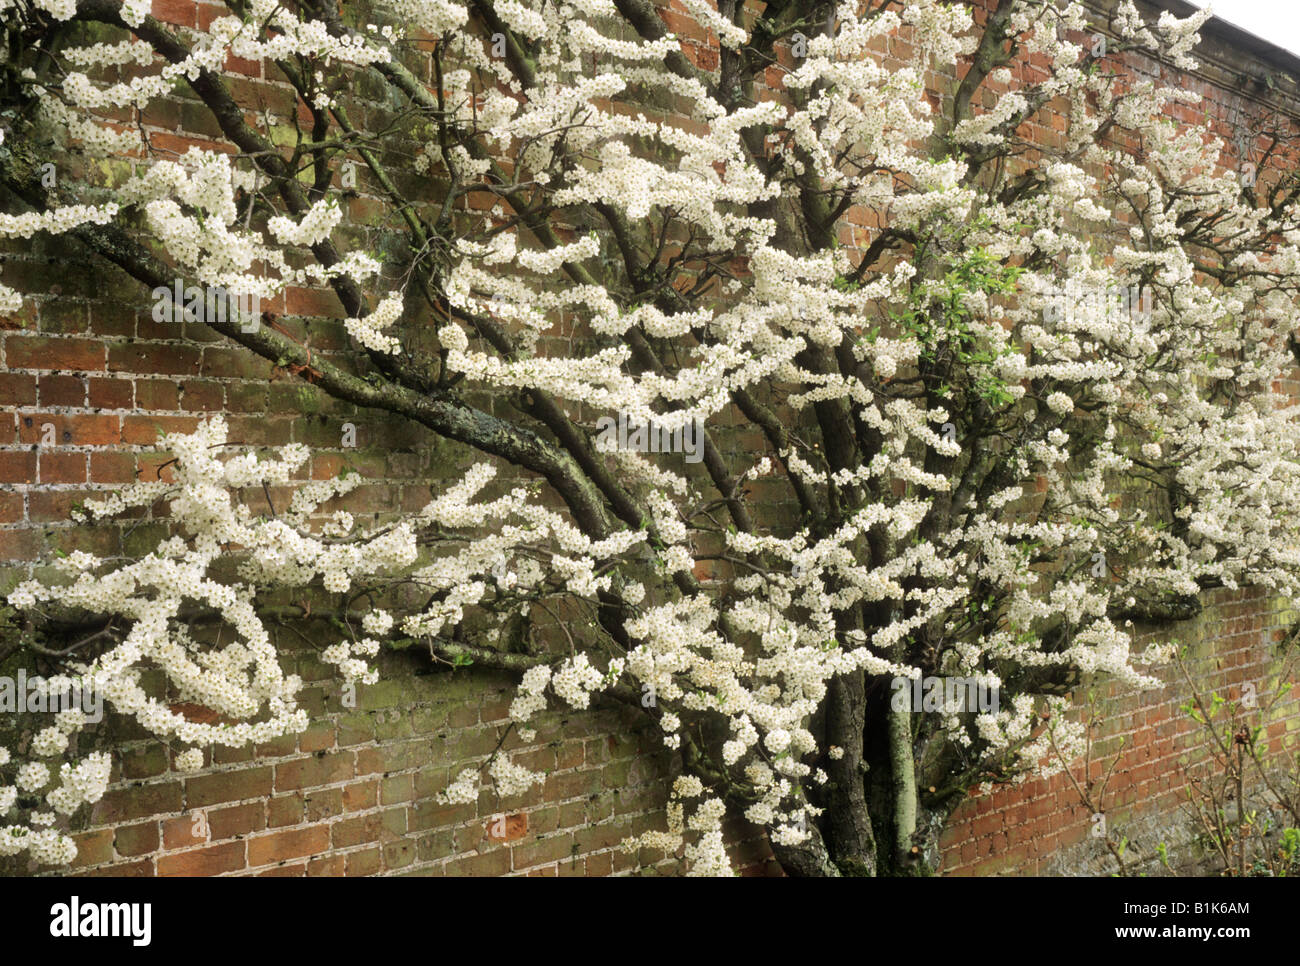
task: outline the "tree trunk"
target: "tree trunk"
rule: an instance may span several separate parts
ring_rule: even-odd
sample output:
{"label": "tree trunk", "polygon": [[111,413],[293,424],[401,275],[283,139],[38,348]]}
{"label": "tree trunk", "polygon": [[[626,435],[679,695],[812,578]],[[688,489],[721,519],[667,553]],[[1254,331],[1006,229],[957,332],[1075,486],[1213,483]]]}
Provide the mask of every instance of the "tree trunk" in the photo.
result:
{"label": "tree trunk", "polygon": [[917,830],[918,802],[911,725],[912,713],[909,688],[905,688],[898,696],[904,699],[900,708],[894,708],[892,700],[887,715],[888,730],[887,735],[892,782],[892,804],[894,833],[890,866],[901,874],[913,874],[916,867],[913,838]]}
{"label": "tree trunk", "polygon": [[842,873],[831,858],[819,829],[814,823],[809,823],[809,835],[803,842],[796,845],[781,845],[772,841],[773,853],[787,875],[793,877],[839,877]]}
{"label": "tree trunk", "polygon": [[826,716],[827,742],[844,750],[840,760],[829,759],[827,766],[830,791],[826,815],[826,826],[830,852],[842,875],[875,876],[877,871],[877,848],[868,810],[864,784],[863,737],[865,725],[865,675],[861,671],[835,678],[829,686]]}

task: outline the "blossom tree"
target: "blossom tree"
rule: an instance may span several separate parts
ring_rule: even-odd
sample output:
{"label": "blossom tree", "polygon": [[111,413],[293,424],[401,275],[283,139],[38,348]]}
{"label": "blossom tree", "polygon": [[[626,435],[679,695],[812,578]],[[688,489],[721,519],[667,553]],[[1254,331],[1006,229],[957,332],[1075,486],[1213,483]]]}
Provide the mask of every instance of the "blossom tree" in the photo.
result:
{"label": "blossom tree", "polygon": [[[418,640],[440,659],[519,673],[511,717],[522,732],[547,707],[622,700],[651,717],[678,758],[665,827],[628,843],[684,852],[694,874],[729,873],[721,821],[729,812],[764,827],[782,867],[796,876],[933,873],[944,820],[973,786],[1015,780],[1071,741],[1067,695],[1083,674],[1103,673],[1140,688],[1167,647],[1132,652],[1132,622],[1193,617],[1203,590],[1251,583],[1299,599],[1300,413],[1286,393],[1300,265],[1299,176],[1269,166],[1250,179],[1209,125],[1174,122],[1169,107],[1199,99],[1137,71],[1147,57],[1187,69],[1206,13],[1149,24],[1124,0],[1108,24],[1088,23],[1078,2],[992,0],[980,10],[928,0],[681,0],[710,46],[683,45],[650,0],[392,0],[373,5],[239,0],[200,31],[160,24],[144,0],[0,0],[10,55],[4,76],[0,235],[70,235],[163,298],[176,282],[269,299],[291,286],[330,286],[344,309],[356,365],[337,365],[262,319],[209,314],[202,323],[331,395],[469,446],[480,460],[422,510],[370,528],[323,506],[360,480],[299,481],[303,446],[264,456],[234,447],[221,417],[162,442],[175,456],[169,479],[139,483],[83,507],[94,522],[163,500],[177,526],[151,553],[125,561],[78,552],[58,561],[66,579],[22,582],[7,597],[34,628],[8,646],[39,648],[156,735],[188,746],[181,767],[200,767],[204,745],[248,743],[306,727],[297,678],[281,673],[263,609],[279,588],[318,588],[338,611],[340,632],[324,653],[347,682],[374,680],[371,660],[388,640]],[[80,717],[63,711],[21,757],[0,748],[0,851],[66,862],[74,852],[57,819],[103,793],[108,755],[75,753]],[[151,143],[150,109],[179,89],[209,112],[223,145],[176,155]],[[701,460],[598,443],[601,419],[701,435]],[[292,110],[249,109],[223,72],[230,58],[264,62],[294,93]],[[384,254],[347,245],[343,199],[358,185],[387,202]],[[472,801],[485,780],[512,794],[541,779],[502,753],[450,783],[447,800]],[[905,681],[962,678],[992,690],[993,706],[914,698]],[[195,724],[167,704],[174,693],[220,712],[216,723]],[[94,633],[75,642],[38,629],[70,612]],[[292,505],[255,510],[245,494],[291,485]],[[554,612],[571,616],[545,636],[507,633]],[[1049,113],[1066,123],[1051,141],[1030,134]],[[151,693],[142,669],[161,668],[172,692]],[[228,629],[221,645],[194,632],[201,619]],[[43,178],[50,162],[76,176]]]}

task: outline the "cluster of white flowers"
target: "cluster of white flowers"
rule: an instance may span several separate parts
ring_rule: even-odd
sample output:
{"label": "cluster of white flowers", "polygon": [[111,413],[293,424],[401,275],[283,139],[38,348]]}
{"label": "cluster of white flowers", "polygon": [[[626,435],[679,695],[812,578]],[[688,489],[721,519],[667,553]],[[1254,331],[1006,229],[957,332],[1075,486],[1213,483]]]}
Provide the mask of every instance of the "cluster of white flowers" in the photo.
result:
{"label": "cluster of white flowers", "polygon": [[[309,455],[301,444],[282,448],[277,458],[260,459],[251,453],[222,458],[228,427],[216,416],[192,434],[163,437],[176,457],[172,482],[141,483],[84,506],[88,518],[101,519],[163,498],[179,531],[140,560],[119,567],[80,551],[62,562],[63,582],[24,581],[11,592],[7,601],[19,607],[53,604],[120,620],[129,628],[122,640],[91,660],[71,664],[74,677],[54,677],[42,683],[49,694],[83,686],[102,696],[110,709],[133,717],[151,733],[193,746],[177,754],[176,767],[184,772],[204,766],[203,745],[247,745],[305,729],[308,715],[296,702],[301,679],[283,673],[274,645],[252,602],[259,585],[302,585],[331,572],[353,579],[404,570],[417,558],[411,527],[400,525],[371,534],[351,532],[351,523],[336,528],[347,540],[312,535],[308,523],[319,504],[354,487],[355,479],[299,483],[290,502],[272,519],[257,518],[237,495],[243,488],[286,484]],[[111,764],[108,754],[96,753],[53,769],[43,760],[15,760],[5,749],[0,765],[13,765],[15,786],[27,793],[45,792],[44,799],[57,814],[70,814],[83,803],[97,801],[107,785]],[[54,759],[69,752],[71,739],[88,723],[83,712],[68,708],[34,736],[28,752],[37,758]],[[326,649],[347,677],[373,682],[377,674],[365,659],[378,652],[378,641],[367,638]],[[187,604],[209,609],[235,634],[220,647],[197,641],[183,609]],[[11,825],[4,847],[31,842],[33,858],[66,854],[66,846]],[[194,722],[168,704],[176,698],[210,707],[229,720],[217,723]],[[146,663],[162,670],[175,696],[151,694],[141,684],[141,671]],[[240,582],[233,585],[215,577],[210,570],[234,552],[241,556]],[[393,627],[393,616],[379,611],[367,615],[366,632],[380,636]],[[14,795],[0,791],[0,812],[9,811]]]}
{"label": "cluster of white flowers", "polygon": [[473,802],[477,800],[480,784],[480,776],[477,770],[471,768],[462,770],[457,777],[441,794],[441,801],[450,804],[463,804]]}
{"label": "cluster of white flowers", "polygon": [[528,769],[509,761],[506,757],[499,755],[492,760],[487,770],[500,794],[507,797],[524,793],[535,784],[542,784],[545,780],[545,775]]}
{"label": "cluster of white flowers", "polygon": [[[107,788],[111,771],[111,760],[108,754],[96,751],[76,763],[64,762],[58,769],[56,782],[49,766],[29,760],[18,767],[13,786],[0,786],[0,816],[9,811],[14,805],[18,790],[31,794],[44,792],[44,800],[56,814],[70,815],[83,805],[99,801]],[[49,812],[33,812],[25,825],[0,826],[0,855],[15,855],[26,850],[35,861],[46,864],[67,864],[76,857],[77,849],[71,837],[53,826],[55,815]],[[33,752],[44,755],[59,754],[67,744],[65,725],[73,719],[64,719],[55,730],[63,740]],[[0,766],[11,762],[11,755],[7,749],[0,748]],[[48,730],[41,732],[41,737],[48,735]]]}
{"label": "cluster of white flowers", "polygon": [[13,238],[30,238],[38,232],[54,234],[64,233],[85,224],[108,224],[117,214],[120,208],[115,202],[99,206],[77,205],[65,206],[41,212],[31,212],[18,215],[0,214],[0,237]]}
{"label": "cluster of white flowers", "polygon": [[402,296],[398,295],[390,295],[382,300],[374,311],[363,317],[345,319],[346,330],[365,347],[378,352],[395,353],[401,350],[401,341],[385,331],[400,318],[403,308]]}
{"label": "cluster of white flowers", "polygon": [[327,238],[342,219],[343,213],[336,197],[327,197],[313,205],[297,223],[283,216],[272,217],[268,222],[268,228],[280,243],[309,247]]}
{"label": "cluster of white flowers", "polygon": [[[177,456],[175,483],[144,483],[86,506],[94,519],[166,499],[182,533],[126,566],[76,554],[61,563],[64,583],[24,582],[8,598],[18,608],[54,603],[124,619],[126,637],[74,671],[153,733],[185,743],[177,768],[202,768],[204,745],[255,742],[305,726],[297,677],[283,674],[253,601],[258,587],[320,585],[337,594],[394,574],[428,595],[414,612],[370,611],[357,638],[332,642],[322,656],[349,681],[373,681],[381,639],[396,632],[437,643],[486,603],[502,622],[548,596],[597,609],[608,654],[577,629],[571,652],[528,669],[509,710],[522,727],[556,700],[584,709],[605,689],[630,688],[654,714],[669,748],[680,748],[699,716],[726,725],[717,766],[746,787],[744,813],[783,846],[803,842],[817,813],[805,793],[845,759],[844,735],[819,744],[813,720],[836,676],[958,675],[999,687],[1007,671],[1082,670],[1149,686],[1120,615],[1136,605],[1253,581],[1300,602],[1300,409],[1279,397],[1296,298],[1275,280],[1300,272],[1298,213],[1252,209],[1231,174],[1215,174],[1221,143],[1200,127],[1170,128],[1167,109],[1196,95],[1144,78],[1116,92],[1109,72],[1086,70],[1082,3],[1013,2],[1006,30],[1047,72],[995,70],[948,133],[952,157],[919,149],[940,134],[925,84],[975,48],[974,21],[965,5],[913,0],[867,15],[845,2],[780,79],[790,97],[739,98],[662,65],[682,44],[608,29],[619,8],[607,0],[502,0],[492,6],[503,27],[532,50],[525,77],[468,26],[467,7],[449,0],[387,0],[394,24],[352,28],[298,17],[275,0],[251,0],[243,17],[219,17],[178,57],[162,57],[138,39],[71,49],[58,93],[40,89],[43,117],[93,154],[140,150],[139,135],[114,121],[233,57],[309,61],[316,107],[333,106],[324,73],[392,66],[398,44],[440,36],[439,120],[450,140],[416,131],[417,170],[464,192],[535,190],[563,231],[466,204],[439,284],[449,314],[436,323],[442,382],[471,397],[544,395],[583,417],[617,413],[677,430],[740,408],[766,440],[712,480],[722,499],[668,461],[630,452],[575,453],[607,471],[584,492],[618,490],[618,516],[578,522],[524,486],[494,490],[497,466],[479,461],[420,511],[368,532],[344,511],[316,521],[318,506],[355,486],[355,478],[294,483],[306,448],[222,457],[223,421],[165,440]],[[301,257],[334,236],[344,210],[331,193],[253,226],[240,202],[264,187],[248,159],[194,148],[174,160],[154,160],[111,188],[112,201],[0,217],[0,237],[59,234],[136,209],[178,270],[204,283],[271,297],[286,287],[380,274],[375,257],[354,251],[323,267]],[[1026,692],[983,714],[939,713],[946,737],[996,767],[1035,767],[1045,755],[1044,707],[1058,747],[1077,747],[1062,702]],[[667,828],[627,843],[683,853],[693,874],[729,873],[721,825],[726,805],[703,772],[676,780]],[[1146,27],[1130,0],[1115,8],[1117,37],[1187,68],[1204,12]],[[403,331],[400,290],[343,323],[362,348],[387,356],[424,353]],[[1216,210],[1215,238],[1261,238],[1223,263],[1233,281],[1203,287],[1185,235],[1204,210]],[[543,778],[499,754],[450,782],[444,801],[475,802],[485,772],[502,795],[523,794]],[[1015,132],[1043,104],[1068,104],[1063,143],[1026,170]],[[62,768],[46,802],[59,814],[101,793],[108,771],[95,756]],[[606,283],[601,267],[628,257],[643,226],[664,255],[661,299],[643,291],[656,272]],[[55,780],[45,761],[14,761],[1,749],[0,813]],[[828,198],[868,218],[820,226],[804,250],[770,211],[814,209]],[[140,684],[143,663],[161,667],[172,689],[223,714],[220,724],[190,722]],[[747,499],[751,484],[804,514],[717,526],[714,508]],[[42,814],[0,832],[0,850],[66,855]],[[926,259],[898,256],[860,272],[853,255],[885,235],[926,240]],[[728,49],[751,41],[708,0],[685,0],[685,12]],[[293,485],[293,503],[272,519],[255,518],[235,490]],[[217,649],[185,627],[189,604],[216,612],[236,637]],[[68,717],[32,739],[33,758],[67,755],[81,723]],[[1026,188],[988,193],[975,166],[1001,151]],[[848,460],[803,431],[828,410],[843,412]],[[1121,479],[1155,482],[1173,520],[1115,495]],[[649,116],[627,105],[639,87],[689,106],[689,119]],[[1151,311],[1117,313],[1110,294],[1144,284],[1153,291]],[[724,595],[699,577],[708,556],[736,565]],[[885,69],[871,53],[905,33],[907,62]],[[1102,252],[1093,233],[1112,222],[1131,228]],[[1146,146],[1143,156],[1099,136],[1115,127]],[[100,83],[97,70],[129,64],[131,81]],[[223,555],[239,557],[238,581],[214,576]],[[76,14],[71,0],[36,4],[59,20]],[[556,327],[597,337],[557,349]],[[613,232],[574,231],[594,209]],[[130,0],[120,15],[138,25],[149,5]],[[789,420],[762,409],[771,394],[788,403]],[[655,340],[673,340],[672,364],[653,357]],[[0,286],[0,310],[15,310],[17,295]]]}

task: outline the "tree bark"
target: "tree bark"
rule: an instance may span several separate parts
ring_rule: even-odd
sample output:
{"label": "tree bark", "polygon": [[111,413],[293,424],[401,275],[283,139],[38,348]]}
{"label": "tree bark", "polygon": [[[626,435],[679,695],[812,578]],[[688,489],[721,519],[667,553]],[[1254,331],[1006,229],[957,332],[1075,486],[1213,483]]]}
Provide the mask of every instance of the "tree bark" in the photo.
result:
{"label": "tree bark", "polygon": [[836,865],[844,875],[875,876],[877,871],[876,843],[868,811],[864,783],[863,738],[865,723],[865,679],[862,671],[834,678],[830,685],[827,699],[826,730],[828,742],[843,749],[843,756],[838,760],[830,759],[826,767],[831,787],[827,810],[827,830],[830,850]]}
{"label": "tree bark", "polygon": [[809,823],[809,836],[802,842],[796,845],[782,845],[774,841],[771,843],[774,855],[787,875],[793,877],[841,877],[841,872],[831,857],[821,833],[814,823]]}
{"label": "tree bark", "polygon": [[911,714],[910,689],[904,689],[901,694],[904,699],[902,708],[894,708],[892,700],[887,715],[887,736],[892,782],[894,832],[892,866],[900,872],[914,864],[912,860],[913,836],[917,830],[918,803],[911,729]]}

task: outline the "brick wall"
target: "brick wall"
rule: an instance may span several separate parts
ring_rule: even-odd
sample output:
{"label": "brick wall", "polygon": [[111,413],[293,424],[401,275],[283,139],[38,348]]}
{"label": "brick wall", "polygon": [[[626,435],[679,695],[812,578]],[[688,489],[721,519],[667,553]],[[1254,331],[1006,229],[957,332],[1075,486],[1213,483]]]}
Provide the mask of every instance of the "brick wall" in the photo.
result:
{"label": "brick wall", "polygon": [[[527,747],[512,733],[505,746],[550,777],[529,795],[503,801],[486,791],[474,805],[440,806],[435,797],[458,771],[491,755],[504,729],[511,685],[505,677],[472,671],[436,671],[421,654],[386,653],[379,685],[361,689],[349,708],[311,643],[324,637],[309,625],[276,629],[286,665],[310,683],[306,699],[314,719],[307,733],[242,751],[218,750],[202,773],[182,776],[172,768],[168,748],[127,727],[102,728],[97,739],[117,750],[113,785],[79,834],[78,873],[119,875],[228,874],[587,874],[676,871],[675,860],[617,851],[623,837],[660,825],[670,759],[623,709],[548,715]],[[152,545],[167,526],[147,513],[116,528],[79,529],[68,523],[68,509],[89,494],[158,473],[166,457],[153,447],[157,430],[190,430],[204,413],[228,413],[233,441],[251,446],[304,442],[314,451],[308,474],[317,479],[350,464],[369,481],[347,504],[354,512],[378,515],[417,508],[466,465],[468,452],[401,423],[330,399],[295,377],[197,325],[157,325],[137,284],[62,241],[0,242],[0,280],[30,295],[21,313],[0,325],[0,588],[56,549],[132,554]],[[955,816],[944,840],[947,870],[957,874],[1066,872],[1102,868],[1089,822],[1066,781],[1058,777],[972,797]],[[1186,836],[1178,811],[1186,758],[1197,758],[1200,739],[1179,709],[1184,694],[1173,686],[1139,695],[1108,695],[1101,735],[1112,744],[1127,736],[1113,784],[1112,824],[1173,845]],[[1276,659],[1274,641],[1293,618],[1257,592],[1220,593],[1196,626],[1180,628],[1205,688],[1231,691],[1248,680],[1263,688]],[[1240,109],[1268,96],[1295,115],[1294,84],[1263,95],[1239,92],[1235,75],[1259,61],[1235,36],[1214,34],[1206,69],[1179,82],[1207,94],[1209,111],[1227,130]],[[296,289],[266,311],[315,319],[278,322],[322,355],[343,361],[347,340],[333,295]],[[213,134],[196,103],[179,95],[151,109],[145,125],[175,150]],[[238,63],[234,88],[242,104],[283,102],[287,92],[257,64]],[[738,864],[755,875],[775,871],[752,828],[731,829]],[[171,0],[154,3],[154,15],[178,24],[208,23],[220,5]],[[676,6],[665,12],[698,65],[717,63],[707,37],[684,28]],[[361,226],[379,203],[362,191],[348,201],[354,223]],[[341,445],[346,423],[356,426],[357,448]],[[1035,126],[1033,136],[1049,140],[1052,128]],[[886,63],[903,51],[880,50]],[[1198,113],[1174,107],[1184,121]]]}
{"label": "brick wall", "polygon": [[[182,777],[171,770],[164,746],[146,739],[121,742],[121,779],[94,809],[91,830],[82,833],[79,867],[90,874],[167,875],[255,874],[260,875],[603,875],[636,868],[671,875],[676,865],[659,856],[627,854],[615,848],[624,836],[662,821],[665,760],[652,752],[655,736],[642,734],[636,718],[619,711],[543,716],[530,751],[516,753],[519,762],[549,772],[545,786],[506,800],[486,791],[477,803],[448,806],[434,800],[462,767],[493,753],[505,726],[512,687],[507,677],[477,673],[428,674],[426,660],[398,654],[383,659],[384,681],[362,691],[356,709],[343,707],[336,687],[311,688],[306,698],[314,719],[307,732],[251,749],[219,751],[205,772]],[[306,675],[326,676],[309,649],[287,649],[287,657]],[[751,845],[737,853],[753,861],[759,855]],[[512,735],[505,748],[523,747]]]}
{"label": "brick wall", "polygon": [[[1177,668],[1166,665],[1155,672],[1163,687],[1135,693],[1096,681],[1097,743],[1087,778],[1095,783],[1111,772],[1103,813],[1112,832],[1130,839],[1132,856],[1149,856],[1161,842],[1168,847],[1171,866],[1185,870],[1205,865],[1209,857],[1193,840],[1186,790],[1189,775],[1201,774],[1208,754],[1206,732],[1183,709],[1190,694]],[[956,875],[1114,873],[1118,866],[1094,831],[1093,813],[1084,807],[1069,778],[1061,774],[971,797],[955,812],[942,840],[945,872]],[[1176,639],[1187,647],[1186,662],[1191,675],[1207,698],[1214,691],[1229,700],[1240,700],[1250,684],[1258,697],[1273,693],[1281,663],[1279,646],[1297,617],[1257,590],[1215,591],[1203,615],[1176,628]],[[1272,747],[1280,749],[1284,736],[1300,732],[1300,695],[1292,693],[1282,699],[1265,728]],[[1169,632],[1148,631],[1138,637],[1138,648]],[[1076,761],[1072,770],[1079,781],[1084,779],[1084,763]]]}

